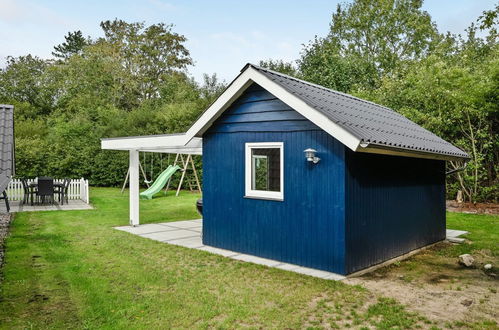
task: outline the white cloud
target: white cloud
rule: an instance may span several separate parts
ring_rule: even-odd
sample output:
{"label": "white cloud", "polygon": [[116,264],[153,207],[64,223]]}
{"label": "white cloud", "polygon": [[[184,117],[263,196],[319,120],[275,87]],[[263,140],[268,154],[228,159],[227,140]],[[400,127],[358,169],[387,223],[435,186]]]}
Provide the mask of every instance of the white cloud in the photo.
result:
{"label": "white cloud", "polygon": [[13,21],[17,20],[23,16],[24,12],[22,7],[17,3],[11,0],[0,0],[0,19],[2,19],[2,21]]}
{"label": "white cloud", "polygon": [[46,7],[27,1],[0,0],[0,18],[3,23],[7,22],[10,23],[23,24],[27,22],[31,24],[36,23],[40,23],[54,25],[62,25],[66,26],[69,25],[69,21],[52,10]]}

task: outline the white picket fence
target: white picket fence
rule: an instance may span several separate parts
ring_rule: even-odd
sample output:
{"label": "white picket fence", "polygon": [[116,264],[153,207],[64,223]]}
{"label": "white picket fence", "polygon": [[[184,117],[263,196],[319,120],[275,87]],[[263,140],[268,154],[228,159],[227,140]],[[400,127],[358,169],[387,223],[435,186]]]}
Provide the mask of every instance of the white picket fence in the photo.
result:
{"label": "white picket fence", "polygon": [[[89,202],[89,185],[88,180],[83,178],[79,179],[71,179],[68,189],[68,198],[71,200],[81,200],[88,204]],[[22,200],[24,196],[24,191],[22,181],[18,179],[11,180],[7,189],[7,193],[9,200]],[[54,179],[54,183],[63,183],[65,179]],[[28,184],[34,182],[34,179],[27,179]]]}

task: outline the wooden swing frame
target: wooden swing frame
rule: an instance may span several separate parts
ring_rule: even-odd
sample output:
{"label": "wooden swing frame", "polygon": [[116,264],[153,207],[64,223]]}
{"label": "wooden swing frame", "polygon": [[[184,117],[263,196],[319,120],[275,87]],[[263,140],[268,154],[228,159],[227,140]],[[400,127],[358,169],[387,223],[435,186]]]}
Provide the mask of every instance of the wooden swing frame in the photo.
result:
{"label": "wooden swing frame", "polygon": [[[176,196],[178,196],[183,184],[186,178],[186,174],[188,170],[193,172],[193,179],[187,179],[188,186],[191,192],[197,191],[202,192],[200,183],[196,168],[191,154],[187,154],[187,157],[184,158],[184,154],[177,153],[174,161],[173,165],[177,165],[181,167],[182,175],[178,186],[176,192]],[[165,189],[165,193],[167,192],[171,182],[171,177],[166,185]]]}
{"label": "wooden swing frame", "polygon": [[[178,165],[181,169],[182,174],[180,180],[179,184],[176,190],[176,196],[178,196],[185,179],[187,183],[191,192],[197,191],[202,192],[200,183],[196,168],[191,154],[185,154],[186,156],[185,158],[183,154],[177,152],[173,165]],[[130,169],[128,169],[125,180],[122,187],[121,192],[122,194],[125,189],[128,182],[130,173]],[[149,188],[149,184],[145,172],[140,162],[139,163],[139,167],[142,174],[144,178],[144,181]],[[193,172],[193,178],[189,179],[189,178],[186,179],[186,174],[189,170]],[[171,177],[167,183],[164,191],[167,192],[171,183]]]}

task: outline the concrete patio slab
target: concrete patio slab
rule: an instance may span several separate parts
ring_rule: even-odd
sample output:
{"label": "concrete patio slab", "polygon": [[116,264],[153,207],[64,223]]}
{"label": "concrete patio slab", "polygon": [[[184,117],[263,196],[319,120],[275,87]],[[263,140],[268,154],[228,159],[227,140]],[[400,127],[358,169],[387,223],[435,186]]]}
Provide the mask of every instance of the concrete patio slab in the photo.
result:
{"label": "concrete patio slab", "polygon": [[268,259],[209,246],[203,245],[202,240],[202,220],[189,220],[187,221],[182,221],[153,224],[147,224],[134,227],[129,226],[115,227],[116,229],[164,243],[190,248],[196,249],[230,258],[238,261],[249,262],[274,268],[290,271],[324,279],[333,280],[343,280],[345,276],[329,272],[299,266]]}
{"label": "concrete patio slab", "polygon": [[204,245],[206,246],[204,246],[200,248],[199,249],[207,252],[220,255],[226,257],[232,257],[237,255],[240,253],[232,251]]}
{"label": "concrete patio slab", "polygon": [[[86,210],[93,209],[92,205],[88,204],[81,200],[69,200],[69,202],[62,205],[56,202],[52,205],[40,205],[36,204],[31,206],[30,203],[24,204],[19,201],[9,201],[11,213],[24,212],[49,211],[59,211]],[[5,202],[0,203],[0,213],[6,212]]]}
{"label": "concrete patio slab", "polygon": [[282,264],[282,262],[270,259],[263,258],[255,256],[244,254],[238,254],[236,255],[230,257],[230,258],[243,261],[252,263],[266,266],[271,267],[275,267],[278,265]]}
{"label": "concrete patio slab", "polygon": [[461,238],[458,236],[464,235],[469,233],[466,231],[459,230],[447,229],[446,232],[446,238],[449,242],[456,243],[463,243],[465,240],[465,238]]}
{"label": "concrete patio slab", "polygon": [[187,247],[190,248],[194,248],[196,249],[204,247],[202,243],[197,236],[195,237],[191,237],[180,239],[171,240],[166,243],[176,245]]}
{"label": "concrete patio slab", "polygon": [[139,236],[143,237],[163,242],[166,242],[172,240],[177,240],[182,238],[193,237],[198,237],[200,233],[198,233],[191,231],[179,229],[180,230],[165,231],[146,234],[142,234]]}
{"label": "concrete patio slab", "polygon": [[172,226],[178,228],[186,228],[184,229],[193,228],[201,228],[202,226],[202,224],[198,222],[194,222],[186,221],[185,222],[179,221],[180,222],[168,223],[165,225]]}
{"label": "concrete patio slab", "polygon": [[340,280],[344,279],[345,277],[341,275],[325,271],[315,269],[311,268],[302,267],[298,267],[296,268],[291,270],[291,271],[306,275],[325,279]]}
{"label": "concrete patio slab", "polygon": [[147,225],[135,227],[129,226],[115,227],[116,229],[128,232],[134,234],[138,235],[145,234],[160,232],[176,230],[178,230],[177,228],[164,226],[157,224],[149,224]]}
{"label": "concrete patio slab", "polygon": [[294,271],[296,269],[300,268],[300,266],[292,264],[282,263],[280,264],[275,266],[275,268],[278,268],[284,270],[290,271]]}
{"label": "concrete patio slab", "polygon": [[[302,274],[328,280],[343,280],[345,276],[325,271],[282,262],[241,253],[205,245],[202,242],[202,220],[188,220],[186,221],[181,221],[152,224],[147,224],[134,227],[129,226],[115,227],[116,229],[147,238],[169,244],[196,249],[230,258],[236,260],[253,263],[283,270]],[[457,237],[466,234],[469,232],[459,230],[447,229],[446,234],[448,240],[455,242],[465,239]]]}
{"label": "concrete patio slab", "polygon": [[458,236],[464,235],[469,233],[468,231],[456,230],[451,229],[447,229],[446,232],[446,237],[460,237]]}

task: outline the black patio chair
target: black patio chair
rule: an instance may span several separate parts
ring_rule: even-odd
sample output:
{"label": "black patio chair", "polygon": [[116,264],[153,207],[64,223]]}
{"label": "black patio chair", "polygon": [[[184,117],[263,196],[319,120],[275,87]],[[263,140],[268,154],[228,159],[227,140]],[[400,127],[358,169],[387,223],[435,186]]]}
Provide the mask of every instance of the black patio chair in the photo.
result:
{"label": "black patio chair", "polygon": [[35,194],[37,189],[34,187],[30,187],[27,180],[27,179],[22,178],[24,179],[21,179],[22,184],[24,193],[22,203],[23,205],[29,201],[31,197],[31,205],[33,202],[34,194]]}
{"label": "black patio chair", "polygon": [[38,180],[38,188],[36,192],[36,195],[41,203],[44,204],[48,199],[53,205],[54,201],[54,185],[53,178],[45,177],[39,177]]}
{"label": "black patio chair", "polygon": [[7,213],[11,212],[10,211],[10,206],[7,193],[5,192],[7,191],[3,191],[2,195],[0,196],[0,200],[3,199],[5,200],[5,202]]}
{"label": "black patio chair", "polygon": [[58,196],[61,203],[61,205],[63,205],[65,200],[68,205],[69,203],[69,197],[68,192],[70,181],[70,179],[66,179],[68,178],[64,179],[62,186],[56,186],[55,188],[55,192]]}

